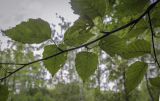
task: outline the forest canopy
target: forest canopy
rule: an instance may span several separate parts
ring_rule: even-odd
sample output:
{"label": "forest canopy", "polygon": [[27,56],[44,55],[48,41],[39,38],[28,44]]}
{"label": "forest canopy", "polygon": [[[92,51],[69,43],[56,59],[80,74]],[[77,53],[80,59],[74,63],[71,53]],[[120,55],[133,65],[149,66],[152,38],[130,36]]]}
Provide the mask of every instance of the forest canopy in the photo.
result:
{"label": "forest canopy", "polygon": [[[64,17],[59,16],[62,21],[61,27],[62,33],[58,36],[48,22],[40,18],[36,19],[31,18],[26,21],[24,21],[14,27],[1,31],[3,35],[9,37],[12,41],[12,46],[7,51],[1,50],[0,69],[0,79],[1,83],[0,88],[0,101],[7,101],[10,92],[16,90],[11,88],[16,81],[11,81],[11,79],[22,79],[17,74],[22,75],[26,73],[33,72],[30,75],[35,77],[35,81],[40,82],[44,82],[45,80],[40,81],[40,76],[34,76],[38,72],[40,72],[40,68],[44,67],[52,76],[54,79],[58,72],[63,70],[66,65],[70,65],[67,67],[73,67],[71,72],[75,72],[74,76],[77,75],[81,85],[80,89],[84,92],[89,92],[87,87],[97,89],[94,93],[95,95],[108,98],[108,101],[119,96],[119,101],[158,101],[160,93],[160,48],[159,44],[160,22],[160,0],[153,1],[147,0],[70,0],[71,9],[80,17],[71,25],[64,21]],[[109,82],[115,84],[116,88],[104,91],[108,92],[102,94],[102,84],[103,80],[107,80],[107,86],[111,86]],[[43,52],[38,59],[34,54],[34,49],[29,49],[37,45],[42,48]],[[46,91],[47,94],[61,91],[62,89],[69,89],[70,85],[66,85],[67,88],[62,84],[59,89],[58,87],[52,91]],[[83,96],[83,101],[99,101],[97,100],[85,100],[88,98]],[[109,99],[109,94],[116,97]],[[77,85],[71,84],[77,89],[79,89]],[[64,91],[62,94],[68,96]],[[26,84],[31,83],[32,87],[32,80]],[[88,93],[93,97],[92,93]],[[33,79],[31,76],[29,79]],[[96,78],[95,82],[93,78]],[[42,83],[38,83],[39,86]],[[144,95],[147,95],[146,99]],[[106,76],[102,79],[105,74]]]}

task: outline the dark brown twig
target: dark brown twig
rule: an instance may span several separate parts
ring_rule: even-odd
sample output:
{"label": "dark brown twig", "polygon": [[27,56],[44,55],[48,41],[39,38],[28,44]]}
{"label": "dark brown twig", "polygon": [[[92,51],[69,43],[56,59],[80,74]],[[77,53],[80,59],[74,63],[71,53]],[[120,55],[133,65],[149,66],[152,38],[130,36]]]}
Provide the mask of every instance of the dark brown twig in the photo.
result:
{"label": "dark brown twig", "polygon": [[155,47],[154,38],[154,34],[155,36],[154,31],[152,25],[150,14],[149,10],[148,12],[147,15],[148,13],[149,24],[151,32],[151,36],[152,44],[153,53],[155,61],[157,64],[160,69],[160,65],[157,58]]}

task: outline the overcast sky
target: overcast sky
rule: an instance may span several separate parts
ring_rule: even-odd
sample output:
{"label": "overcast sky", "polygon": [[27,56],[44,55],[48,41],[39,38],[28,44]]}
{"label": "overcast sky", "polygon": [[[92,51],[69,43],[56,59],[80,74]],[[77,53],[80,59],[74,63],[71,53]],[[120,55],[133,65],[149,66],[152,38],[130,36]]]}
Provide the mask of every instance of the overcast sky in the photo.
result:
{"label": "overcast sky", "polygon": [[55,25],[58,21],[56,17],[56,13],[57,13],[62,16],[66,18],[67,21],[72,21],[72,22],[77,19],[77,16],[73,14],[73,12],[69,3],[70,0],[0,0],[0,27],[1,29],[5,29],[9,27],[12,27],[24,20],[27,20],[29,18],[41,18],[51,23],[55,23]]}
{"label": "overcast sky", "polygon": [[[62,16],[67,20],[65,21],[74,22],[78,17],[78,16],[73,14],[73,10],[71,9],[71,5],[69,4],[70,0],[0,0],[0,29],[4,30],[9,28],[12,27],[13,27],[17,24],[30,18],[41,18],[47,21],[56,25],[59,21],[60,22],[58,18],[56,17],[56,13],[57,13]],[[1,32],[0,35],[0,43],[2,43],[2,48],[4,48],[8,45],[6,45],[7,41],[7,37],[2,37]]]}

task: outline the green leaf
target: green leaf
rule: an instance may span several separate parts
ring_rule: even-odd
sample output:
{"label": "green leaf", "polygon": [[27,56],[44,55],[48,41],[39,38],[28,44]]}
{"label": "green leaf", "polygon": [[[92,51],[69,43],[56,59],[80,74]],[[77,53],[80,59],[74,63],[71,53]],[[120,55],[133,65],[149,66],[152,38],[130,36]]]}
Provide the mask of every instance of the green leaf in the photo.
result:
{"label": "green leaf", "polygon": [[7,101],[9,93],[8,89],[9,88],[3,85],[0,85],[0,101]]}
{"label": "green leaf", "polygon": [[118,37],[114,35],[111,35],[101,40],[99,44],[100,48],[105,51],[105,52],[111,56],[114,56],[116,54],[122,53],[120,52],[125,49],[125,41]]}
{"label": "green leaf", "polygon": [[98,62],[98,57],[95,53],[89,52],[81,52],[77,54],[75,61],[76,69],[79,75],[82,79],[84,81],[85,81],[94,73],[97,68]]}
{"label": "green leaf", "polygon": [[51,29],[49,24],[45,21],[41,19],[30,19],[26,22],[23,22],[15,27],[12,28],[4,31],[4,33],[12,39],[19,42],[31,44],[36,43],[40,43],[47,40],[51,38]]}
{"label": "green leaf", "polygon": [[136,57],[143,56],[143,55],[151,53],[151,45],[148,41],[141,39],[139,39],[127,45],[125,50],[123,50],[123,52],[119,55],[122,57],[126,59],[135,58]]}
{"label": "green leaf", "polygon": [[160,88],[160,77],[154,77],[156,78],[151,78],[149,79],[152,86],[153,85],[155,87]]}
{"label": "green leaf", "polygon": [[81,17],[74,22],[74,26],[75,28],[79,28],[87,30],[88,27],[92,27],[94,24],[92,20],[88,18],[85,17]]}
{"label": "green leaf", "polygon": [[146,63],[142,62],[138,62],[140,61],[133,63],[128,69],[126,72],[126,87],[128,94],[130,92],[137,87],[142,80],[147,70],[148,66]]}
{"label": "green leaf", "polygon": [[151,19],[153,26],[153,28],[158,27],[160,27],[160,17],[159,19],[160,13],[159,14],[160,10],[160,5],[157,5],[154,9],[152,13],[151,14]]}
{"label": "green leaf", "polygon": [[87,21],[80,19],[78,19],[74,24],[73,26],[68,29],[65,33],[64,37],[64,41],[67,45],[72,46],[77,46],[81,45],[89,40],[94,34],[93,34],[90,32],[89,31],[87,28],[89,27],[87,26],[90,26],[88,22],[87,24]]}
{"label": "green leaf", "polygon": [[154,96],[154,101],[159,101],[160,89],[154,86],[150,86],[150,89],[152,90],[153,98]]}
{"label": "green leaf", "polygon": [[104,0],[71,0],[71,4],[72,8],[73,9],[75,14],[77,14],[81,16],[86,16],[92,19],[98,16],[104,17],[103,16],[105,15],[106,5],[106,1]]}
{"label": "green leaf", "polygon": [[[124,38],[128,39],[133,38],[135,38],[136,36],[136,38],[144,33],[148,28],[147,22],[143,19],[141,19],[134,27],[130,32],[126,34]],[[129,28],[129,30],[130,30],[130,29]]]}
{"label": "green leaf", "polygon": [[118,15],[119,15],[123,17],[129,16],[133,16],[138,15],[138,14],[143,12],[147,4],[149,4],[149,0],[120,0],[117,6],[116,7]]}
{"label": "green leaf", "polygon": [[74,29],[72,26],[70,29],[69,28],[65,34],[64,41],[68,46],[78,46],[83,44],[89,40],[93,35],[92,33],[85,31],[79,31],[78,29]]}
{"label": "green leaf", "polygon": [[[64,65],[67,58],[67,53],[62,53],[62,54],[55,56],[49,59],[44,61],[44,64],[48,71],[53,75],[55,75],[56,72]],[[54,54],[57,54],[61,52],[62,51],[58,49],[56,45],[49,45],[45,47],[44,50],[43,54],[43,58],[45,58]],[[62,47],[64,47],[64,45],[59,45]]]}
{"label": "green leaf", "polygon": [[136,37],[142,34],[144,34],[142,33],[146,30],[142,28],[136,28],[134,29],[130,32],[130,33],[125,36],[125,38],[129,39],[132,38]]}

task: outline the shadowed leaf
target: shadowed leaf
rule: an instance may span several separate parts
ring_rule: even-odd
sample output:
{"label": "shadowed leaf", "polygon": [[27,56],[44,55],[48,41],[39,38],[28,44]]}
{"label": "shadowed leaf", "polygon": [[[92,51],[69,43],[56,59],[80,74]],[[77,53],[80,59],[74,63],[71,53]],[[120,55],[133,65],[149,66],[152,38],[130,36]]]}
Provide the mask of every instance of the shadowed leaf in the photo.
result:
{"label": "shadowed leaf", "polygon": [[10,29],[4,31],[4,33],[12,39],[19,42],[31,44],[36,43],[40,43],[47,40],[51,38],[51,29],[48,23],[45,21],[41,19],[30,19],[26,22],[22,22],[22,23],[17,25],[17,26]]}
{"label": "shadowed leaf", "polygon": [[81,52],[77,54],[75,61],[76,69],[79,75],[82,79],[84,81],[85,81],[94,73],[97,68],[98,62],[98,57],[95,53],[87,52]]}
{"label": "shadowed leaf", "polygon": [[138,62],[140,61],[133,63],[128,69],[126,72],[126,87],[128,94],[130,92],[138,86],[142,80],[147,70],[148,66],[146,63],[142,62]]}
{"label": "shadowed leaf", "polygon": [[[44,61],[44,64],[48,71],[53,75],[55,75],[56,72],[64,65],[67,58],[67,53],[62,53],[64,54],[61,54],[50,59]],[[56,45],[49,45],[45,47],[44,50],[43,54],[43,58],[45,58],[54,54],[56,54],[60,52],[61,52],[57,47]],[[59,45],[63,47],[65,46],[61,45]]]}

